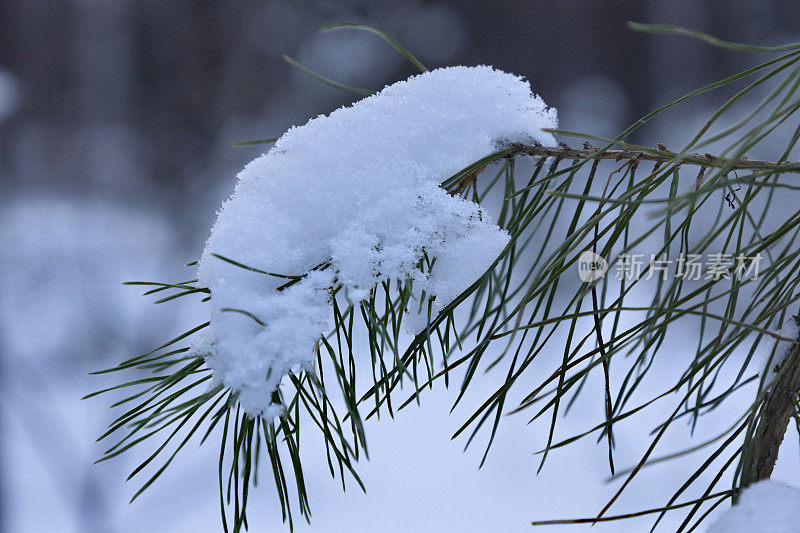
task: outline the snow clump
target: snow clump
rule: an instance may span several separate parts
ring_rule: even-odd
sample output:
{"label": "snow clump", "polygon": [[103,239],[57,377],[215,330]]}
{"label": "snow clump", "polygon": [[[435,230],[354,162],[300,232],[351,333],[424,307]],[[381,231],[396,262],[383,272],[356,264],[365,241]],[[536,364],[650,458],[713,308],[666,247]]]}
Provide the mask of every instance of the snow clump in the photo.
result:
{"label": "snow clump", "polygon": [[[199,282],[211,290],[212,322],[194,349],[203,355],[217,382],[233,389],[247,414],[274,417],[283,409],[272,397],[282,378],[292,369],[309,368],[314,359],[316,342],[332,328],[331,290],[336,284],[351,303],[367,298],[372,287],[382,280],[412,280],[415,292],[424,290],[433,300],[435,314],[484,274],[510,239],[477,204],[450,195],[438,185],[476,161],[513,142],[555,144],[553,136],[541,129],[557,127],[556,112],[533,93],[527,80],[485,66],[440,68],[388,86],[378,93],[287,131],[267,153],[249,163],[239,174],[233,195],[223,204],[199,262]],[[423,273],[416,266],[424,254],[437,259],[431,271]],[[220,256],[262,272],[251,271],[224,260]]]}

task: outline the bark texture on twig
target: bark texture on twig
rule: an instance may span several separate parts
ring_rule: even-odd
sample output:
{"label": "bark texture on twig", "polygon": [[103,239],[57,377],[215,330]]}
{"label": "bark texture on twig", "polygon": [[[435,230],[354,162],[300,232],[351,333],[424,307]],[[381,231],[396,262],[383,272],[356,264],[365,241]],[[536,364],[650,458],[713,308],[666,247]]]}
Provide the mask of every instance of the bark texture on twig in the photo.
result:
{"label": "bark texture on twig", "polygon": [[[598,153],[599,149],[585,143],[582,149],[571,148],[565,145],[554,147],[549,147],[516,143],[511,145],[511,151],[508,156],[518,155],[543,156],[576,160],[591,158],[607,160],[613,160],[634,159],[661,162],[674,162],[720,168],[725,167],[730,163],[730,159],[714,156],[710,154],[686,154],[679,158],[679,153],[670,151],[661,145],[658,150],[649,151],[637,149],[608,150]],[[777,172],[800,173],[800,162],[776,162],[760,160],[754,160],[742,157],[731,166],[731,170],[744,170]]]}
{"label": "bark texture on twig", "polygon": [[[742,473],[742,487],[770,477],[774,469],[780,447],[790,421],[795,412],[795,403],[800,391],[800,339],[798,339],[790,350],[786,358],[780,365],[777,377],[767,391],[760,408],[758,424],[753,434],[746,452]],[[795,316],[791,320],[798,320]]]}

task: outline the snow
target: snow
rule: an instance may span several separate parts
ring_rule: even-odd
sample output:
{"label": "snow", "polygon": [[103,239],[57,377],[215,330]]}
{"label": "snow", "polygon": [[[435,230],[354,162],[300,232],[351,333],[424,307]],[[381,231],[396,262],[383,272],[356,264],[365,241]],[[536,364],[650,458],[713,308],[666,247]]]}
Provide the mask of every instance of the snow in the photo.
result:
{"label": "snow", "polygon": [[762,366],[769,364],[767,383],[771,382],[776,376],[781,366],[800,337],[800,325],[795,317],[790,317],[784,324],[782,328],[775,333],[779,336],[786,338],[795,339],[795,342],[783,340],[778,340],[774,343],[766,343],[767,348],[763,349],[761,356],[763,362]]}
{"label": "snow", "polygon": [[188,269],[174,270],[168,265],[181,263],[172,253],[178,242],[168,220],[154,212],[89,194],[74,198],[42,195],[10,195],[3,197],[0,207],[0,354],[7,367],[39,373],[43,367],[53,371],[62,364],[73,377],[77,368],[100,365],[99,357],[122,357],[151,345],[161,344],[164,326],[183,324],[183,314],[160,306],[154,307],[146,298],[131,298],[138,291],[120,284],[120,279],[169,279],[176,275],[186,276]]}
{"label": "snow", "polygon": [[[452,196],[437,185],[508,142],[535,142],[554,146],[554,138],[541,129],[557,127],[556,112],[531,92],[528,81],[486,66],[440,68],[388,86],[379,93],[288,130],[267,153],[249,163],[239,175],[233,195],[222,206],[199,263],[199,283],[211,289],[212,323],[194,349],[203,354],[216,379],[239,394],[240,405],[250,415],[276,416],[282,407],[269,400],[288,371],[312,364],[317,340],[332,327],[331,288],[338,283],[349,302],[362,301],[380,280],[412,280],[415,294],[430,295],[434,314],[472,284],[491,265],[510,239],[477,204]],[[242,269],[216,256],[222,256],[269,273],[305,277],[280,291],[288,279]],[[416,265],[424,253],[437,261],[423,274]],[[419,332],[426,320],[411,320]]]}
{"label": "snow", "polygon": [[742,492],[738,504],[732,507],[725,512],[707,529],[705,533],[796,533],[800,528],[800,489],[781,483],[770,480],[764,480],[751,485]]}

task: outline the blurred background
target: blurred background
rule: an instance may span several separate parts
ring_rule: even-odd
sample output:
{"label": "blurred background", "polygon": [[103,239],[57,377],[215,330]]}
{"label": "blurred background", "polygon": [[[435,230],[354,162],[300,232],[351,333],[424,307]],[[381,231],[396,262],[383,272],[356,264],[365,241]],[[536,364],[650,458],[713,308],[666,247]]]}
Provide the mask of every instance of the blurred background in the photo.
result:
{"label": "blurred background", "polygon": [[[181,455],[167,475],[132,505],[127,503],[137,487],[123,483],[137,457],[91,466],[101,451],[93,442],[111,418],[104,399],[80,401],[80,397],[105,383],[85,373],[148,350],[197,322],[196,309],[184,306],[155,306],[121,281],[191,279],[194,273],[182,266],[198,257],[220,202],[232,191],[236,173],[264,147],[232,147],[233,142],[278,136],[289,127],[350,102],[352,97],[323,85],[285,64],[282,54],[343,83],[373,90],[414,73],[413,66],[374,35],[358,32],[318,33],[321,26],[342,21],[372,24],[390,33],[429,66],[487,64],[525,76],[547,103],[558,108],[562,128],[611,137],[640,116],[690,90],[754,65],[754,55],[727,53],[681,37],[642,35],[625,28],[625,20],[678,24],[740,42],[768,45],[800,40],[800,2],[786,0],[514,1],[434,1],[324,0],[219,2],[134,0],[4,0],[0,6],[0,528],[10,532],[219,531],[214,445]],[[360,465],[369,494],[342,490],[328,475],[324,457],[311,454],[307,466],[314,518],[310,530],[417,531],[528,531],[531,519],[591,515],[608,496],[603,448],[591,446],[556,455],[537,478],[533,452],[540,439],[522,421],[508,420],[484,469],[478,470],[481,449],[461,454],[463,443],[448,440],[464,416],[448,416],[450,392],[433,391],[420,409],[408,409],[395,420],[370,425],[371,462]],[[633,143],[680,142],[727,95],[723,90],[694,100],[636,133]],[[254,496],[250,523],[254,531],[283,531],[274,494],[269,487]],[[634,494],[623,511],[662,505],[667,490],[653,485],[650,497]],[[630,531],[633,523],[599,525],[595,531]],[[566,427],[579,430],[585,423],[578,414]],[[630,442],[631,454],[641,450],[642,441]]]}

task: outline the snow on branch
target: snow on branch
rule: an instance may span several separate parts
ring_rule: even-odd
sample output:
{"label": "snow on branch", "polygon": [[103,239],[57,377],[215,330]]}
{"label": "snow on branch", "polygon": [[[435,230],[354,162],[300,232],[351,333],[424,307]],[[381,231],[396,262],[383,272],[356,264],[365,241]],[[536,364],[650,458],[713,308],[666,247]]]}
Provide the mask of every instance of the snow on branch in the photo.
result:
{"label": "snow on branch", "polygon": [[[334,290],[354,303],[364,300],[378,282],[399,280],[410,284],[418,301],[425,294],[434,314],[459,295],[488,269],[510,239],[477,204],[449,194],[438,185],[475,161],[513,143],[532,145],[555,145],[554,137],[542,129],[557,127],[556,112],[542,101],[522,78],[484,66],[442,68],[388,86],[379,93],[288,130],[267,153],[248,164],[240,174],[232,197],[223,204],[199,263],[199,283],[211,290],[212,316],[206,335],[193,346],[212,370],[215,380],[233,390],[246,413],[273,417],[283,408],[273,397],[282,379],[292,368],[308,368],[314,360],[317,341],[332,328],[331,298]],[[417,331],[425,327],[427,312],[421,317],[410,317]]]}

